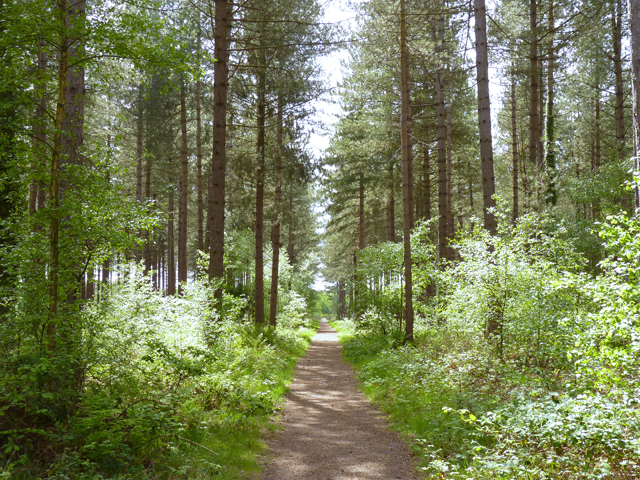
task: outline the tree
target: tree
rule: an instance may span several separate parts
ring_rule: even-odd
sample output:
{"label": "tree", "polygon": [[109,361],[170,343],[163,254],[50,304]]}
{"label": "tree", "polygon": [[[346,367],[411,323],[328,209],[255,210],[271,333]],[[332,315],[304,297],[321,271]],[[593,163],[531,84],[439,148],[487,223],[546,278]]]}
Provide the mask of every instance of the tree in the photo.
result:
{"label": "tree", "polygon": [[482,168],[483,207],[485,228],[493,235],[495,235],[497,226],[495,218],[490,209],[495,208],[495,186],[493,162],[493,154],[491,128],[491,119],[489,89],[486,20],[486,10],[484,0],[474,0],[476,47],[477,84],[478,94],[478,119],[480,138],[480,152]]}
{"label": "tree", "polygon": [[[209,251],[210,257],[208,275],[210,280],[222,280],[224,273],[224,229],[225,207],[226,156],[227,104],[228,82],[229,39],[232,17],[232,6],[225,0],[215,0],[214,53],[214,109],[213,132],[213,152],[211,166],[211,180],[209,192],[208,221],[210,228],[210,242]],[[222,298],[222,289],[218,288],[214,294],[219,305]]]}
{"label": "tree", "polygon": [[[640,162],[638,154],[640,150],[640,1],[629,0],[628,5],[629,19],[629,23],[631,35],[631,64],[633,103],[633,126],[634,148],[634,175],[637,176],[640,171]],[[634,187],[635,199],[635,209],[640,209],[640,191],[637,185]]]}

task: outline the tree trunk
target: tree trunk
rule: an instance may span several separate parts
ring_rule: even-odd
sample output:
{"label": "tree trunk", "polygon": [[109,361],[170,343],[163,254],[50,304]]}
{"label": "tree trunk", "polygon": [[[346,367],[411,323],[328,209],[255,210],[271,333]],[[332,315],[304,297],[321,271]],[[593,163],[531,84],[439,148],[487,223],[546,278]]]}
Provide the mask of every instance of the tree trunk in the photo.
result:
{"label": "tree trunk", "polygon": [[187,280],[187,231],[188,209],[187,201],[188,199],[188,143],[187,132],[185,83],[183,78],[181,82],[180,96],[181,140],[181,168],[180,193],[179,208],[178,257],[178,290],[181,295],[183,291],[183,285]]}
{"label": "tree trunk", "polygon": [[[156,267],[152,260],[151,232],[149,230],[145,230],[143,234],[143,251],[144,273],[147,274]],[[151,200],[151,184],[152,162],[152,156],[147,154],[145,164],[145,172],[144,197],[147,202]],[[151,132],[151,115],[147,115],[147,131]],[[149,147],[149,138],[147,138],[147,144]]]}
{"label": "tree trunk", "polygon": [[485,0],[474,0],[476,44],[476,55],[478,95],[478,117],[480,140],[480,148],[482,180],[484,225],[491,235],[496,235],[497,226],[494,214],[488,210],[496,207],[496,203],[493,197],[495,193],[494,164],[493,159],[490,104],[488,70],[488,60],[486,26]]}
{"label": "tree trunk", "polygon": [[[451,207],[447,193],[448,192],[447,181],[447,154],[446,147],[447,139],[446,116],[446,108],[442,67],[438,65],[436,74],[435,83],[437,107],[437,129],[438,151],[438,246],[439,258],[445,260],[453,260],[453,252],[449,244],[449,227],[448,222],[451,216]],[[444,49],[444,19],[442,16],[438,21],[438,33],[436,34],[435,24],[432,27],[432,35],[434,42],[439,39],[437,50],[442,53]]]}
{"label": "tree trunk", "polygon": [[530,32],[531,36],[530,41],[530,82],[529,141],[529,162],[534,168],[537,164],[537,154],[539,135],[538,94],[538,77],[539,73],[538,62],[537,2],[538,0],[530,0]]}
{"label": "tree trunk", "polygon": [[58,310],[59,238],[59,226],[58,211],[60,199],[59,192],[60,161],[62,146],[62,130],[66,107],[68,58],[68,53],[69,42],[66,34],[68,21],[67,14],[67,0],[59,0],[59,8],[60,20],[62,25],[59,48],[58,93],[51,168],[51,184],[50,253],[49,276],[50,283],[49,302],[49,321],[47,326],[48,349],[51,354],[55,354],[57,346],[55,337],[56,333]]}
{"label": "tree trunk", "polygon": [[[141,206],[143,201],[142,192],[143,183],[142,181],[143,173],[143,159],[144,155],[143,142],[143,117],[144,107],[143,103],[144,97],[144,88],[141,82],[138,87],[137,112],[136,147],[136,201]],[[140,261],[144,253],[140,249],[140,247],[136,247],[136,262]],[[143,236],[143,232],[139,231],[140,238]]]}
{"label": "tree trunk", "polygon": [[[631,69],[633,100],[633,125],[634,147],[634,172],[635,176],[640,175],[640,161],[637,154],[640,150],[640,3],[636,0],[629,0],[628,3],[630,31],[631,35]],[[636,212],[640,207],[640,192],[636,183],[634,190],[635,192],[635,204]]]}
{"label": "tree trunk", "polygon": [[279,267],[280,248],[281,246],[280,239],[282,190],[281,186],[282,182],[282,158],[284,149],[283,140],[283,101],[279,96],[278,100],[277,125],[277,151],[275,161],[275,183],[274,216],[271,237],[273,257],[272,264],[269,323],[272,327],[276,325],[278,299]]}
{"label": "tree trunk", "polygon": [[[519,186],[518,175],[519,174],[518,165],[519,161],[517,135],[517,114],[516,85],[514,73],[512,71],[511,78],[511,127],[512,149],[513,175],[513,222],[515,223],[519,215]],[[516,68],[513,64],[511,68]]]}
{"label": "tree trunk", "polygon": [[258,75],[258,93],[257,116],[257,140],[258,168],[256,174],[256,214],[255,237],[255,322],[258,324],[264,324],[264,267],[263,244],[264,226],[263,222],[264,212],[264,181],[265,159],[265,89],[265,74],[263,69]]}
{"label": "tree trunk", "polygon": [[422,172],[423,178],[422,195],[423,205],[422,210],[424,219],[429,220],[432,214],[431,209],[431,185],[430,156],[428,143],[423,146],[423,159]]}
{"label": "tree trunk", "polygon": [[413,286],[412,277],[411,230],[414,224],[413,213],[413,187],[411,127],[412,120],[411,116],[409,74],[409,57],[407,45],[407,30],[405,6],[405,0],[400,0],[401,17],[400,28],[401,60],[401,114],[403,177],[404,255],[405,295],[405,309],[404,313],[405,327],[405,341],[413,342],[413,324],[414,320],[412,286]]}
{"label": "tree trunk", "polygon": [[395,220],[395,205],[394,182],[394,173],[393,162],[391,162],[389,168],[389,173],[387,209],[387,241],[395,243],[396,241],[396,236],[395,229],[396,231]]}
{"label": "tree trunk", "polygon": [[554,18],[554,5],[553,0],[550,0],[549,5],[548,19],[549,27],[549,49],[547,73],[548,94],[547,105],[547,144],[546,161],[547,195],[546,202],[555,206],[557,202],[556,175],[556,156],[555,133],[554,93],[554,53],[554,33],[555,29]]}
{"label": "tree trunk", "polygon": [[[46,75],[47,61],[47,57],[44,50],[45,42],[42,38],[39,41],[38,64],[41,77],[39,87],[39,102],[36,115],[38,124],[35,132],[36,138],[38,160],[40,167],[45,167],[47,162],[46,146],[47,140],[47,136],[45,130],[45,126],[47,110]],[[36,212],[45,206],[47,186],[44,180],[40,179],[38,185],[37,199],[36,206]]]}
{"label": "tree trunk", "polygon": [[[197,234],[198,250],[204,251],[204,221],[202,177],[202,130],[201,107],[201,82],[199,76],[196,78],[195,89],[196,113],[196,146],[197,178]],[[197,41],[198,59],[201,58],[201,30],[200,17],[198,14],[198,32]]]}
{"label": "tree trunk", "polygon": [[[84,63],[78,61],[83,54],[83,43],[80,32],[74,29],[82,29],[82,25],[85,14],[85,0],[78,0],[68,4],[66,15],[69,27],[73,35],[78,38],[68,38],[68,58],[69,62],[67,70],[66,89],[67,87],[64,117],[62,125],[63,132],[61,156],[61,169],[64,164],[80,165],[82,161],[81,150],[84,138],[84,106],[85,78]],[[63,179],[64,186],[60,192],[63,197],[67,181]]]}
{"label": "tree trunk", "polygon": [[289,217],[288,228],[287,249],[287,253],[290,265],[294,265],[294,233],[293,231],[294,227],[293,218],[294,220],[293,187],[293,179],[290,179],[289,186]]}
{"label": "tree trunk", "polygon": [[[226,122],[228,79],[229,36],[232,11],[228,0],[216,0],[215,5],[214,50],[214,110],[213,133],[213,147],[211,181],[211,189],[209,193],[208,217],[210,218],[211,231],[210,238],[210,256],[208,276],[210,280],[222,280],[224,273],[224,236],[225,202],[226,154]],[[215,297],[219,306],[221,306],[222,296],[222,290],[220,286],[215,292]]]}
{"label": "tree trunk", "polygon": [[538,137],[537,152],[537,163],[539,172],[544,172],[545,168],[544,159],[545,161],[544,152],[544,146],[542,136],[543,131],[544,133],[545,117],[545,93],[544,70],[544,65],[543,58],[538,57],[539,76],[538,83],[539,87],[538,106],[538,117],[539,121],[537,139]]}
{"label": "tree trunk", "polygon": [[447,237],[451,239],[454,237],[453,203],[452,188],[452,110],[451,105],[446,105],[446,125],[447,147],[447,173],[446,188],[447,202],[449,206],[447,213],[448,217],[446,222],[447,228]]}
{"label": "tree trunk", "polygon": [[[47,110],[46,83],[47,57],[44,50],[45,44],[44,40],[40,38],[38,44],[38,72],[39,76],[36,91],[36,97],[37,105],[35,117],[34,136],[34,151],[35,163],[32,170],[37,174],[41,168],[45,165],[46,151],[45,153],[46,144],[45,121]],[[46,186],[43,181],[33,177],[30,187],[29,213],[32,215],[44,205],[44,196]]]}
{"label": "tree trunk", "polygon": [[624,113],[624,83],[622,69],[622,0],[616,0],[613,5],[612,16],[612,35],[614,59],[615,89],[615,113],[616,135],[616,148],[619,160],[625,159],[625,136]]}
{"label": "tree trunk", "polygon": [[167,279],[167,295],[175,295],[176,291],[176,272],[175,257],[174,234],[174,186],[171,184],[169,191],[169,207],[167,234],[167,270],[168,274]]}
{"label": "tree trunk", "polygon": [[358,235],[358,246],[359,250],[365,249],[365,199],[364,178],[363,173],[364,172],[360,171],[359,178],[359,194]]}

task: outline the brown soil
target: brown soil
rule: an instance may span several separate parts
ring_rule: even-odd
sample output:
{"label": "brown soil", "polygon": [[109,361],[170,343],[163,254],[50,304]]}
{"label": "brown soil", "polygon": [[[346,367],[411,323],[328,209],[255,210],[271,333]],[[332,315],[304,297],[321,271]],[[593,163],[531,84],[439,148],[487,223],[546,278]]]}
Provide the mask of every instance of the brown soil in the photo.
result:
{"label": "brown soil", "polygon": [[400,438],[397,432],[392,431],[380,416],[380,412],[370,404],[359,389],[352,367],[343,361],[335,330],[323,319],[306,355],[298,364],[294,380],[284,408],[281,422],[284,428],[267,441],[270,451],[266,466],[260,476],[259,480],[355,480],[388,479],[417,480],[418,476],[408,446]]}

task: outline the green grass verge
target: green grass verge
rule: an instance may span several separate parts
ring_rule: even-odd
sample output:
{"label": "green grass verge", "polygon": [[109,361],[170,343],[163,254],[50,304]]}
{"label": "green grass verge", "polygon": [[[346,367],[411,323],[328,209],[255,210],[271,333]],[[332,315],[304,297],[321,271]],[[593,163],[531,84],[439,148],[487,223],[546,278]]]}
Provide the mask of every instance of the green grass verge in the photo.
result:
{"label": "green grass verge", "polygon": [[[438,459],[446,459],[458,465],[466,464],[478,444],[477,431],[465,418],[457,413],[457,410],[486,411],[495,399],[488,391],[486,396],[478,395],[478,389],[483,390],[482,385],[469,385],[465,374],[458,375],[447,361],[438,362],[421,350],[411,347],[402,347],[397,336],[374,334],[356,334],[352,321],[332,321],[332,326],[338,330],[345,359],[354,365],[365,395],[391,417],[396,428],[409,438],[414,452],[420,460],[420,469],[428,475]],[[431,478],[441,478],[439,472]]]}
{"label": "green grass verge", "polygon": [[[210,412],[208,419],[201,421],[201,425],[191,429],[179,444],[167,466],[169,470],[175,470],[177,478],[234,480],[248,478],[260,470],[259,459],[267,447],[263,439],[265,434],[275,428],[272,422],[273,415],[281,409],[298,359],[304,355],[317,328],[317,321],[312,327],[295,331],[291,330],[278,332],[268,329],[263,332],[264,337],[269,339],[266,348],[258,344],[252,349],[226,373],[226,379],[231,379],[229,399]],[[237,396],[233,392],[234,387],[239,392]]]}

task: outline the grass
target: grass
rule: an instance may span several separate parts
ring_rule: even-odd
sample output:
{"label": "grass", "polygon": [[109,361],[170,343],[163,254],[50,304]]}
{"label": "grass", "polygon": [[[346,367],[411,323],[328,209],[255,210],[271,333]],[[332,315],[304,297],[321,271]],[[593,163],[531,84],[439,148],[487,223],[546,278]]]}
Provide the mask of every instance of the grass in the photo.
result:
{"label": "grass", "polygon": [[263,439],[266,433],[276,428],[272,422],[273,416],[282,406],[285,396],[288,392],[288,385],[292,380],[297,360],[304,355],[318,324],[314,322],[311,328],[307,328],[294,332],[290,331],[285,335],[278,335],[268,328],[263,332],[269,338],[274,348],[268,352],[262,350],[256,351],[237,365],[234,375],[239,378],[252,379],[246,384],[245,398],[212,411],[206,428],[195,428],[189,431],[185,440],[180,443],[171,461],[171,469],[175,469],[177,474],[175,478],[235,480],[247,478],[260,471],[260,455],[266,451],[266,445]]}

